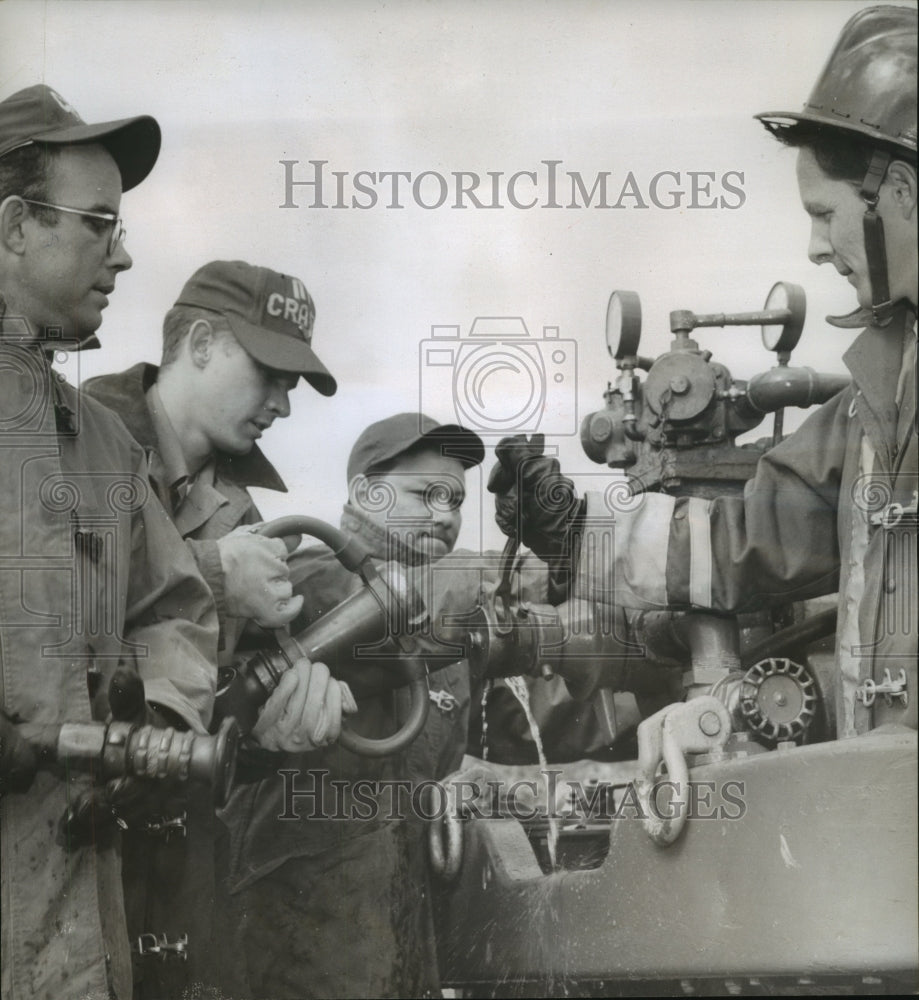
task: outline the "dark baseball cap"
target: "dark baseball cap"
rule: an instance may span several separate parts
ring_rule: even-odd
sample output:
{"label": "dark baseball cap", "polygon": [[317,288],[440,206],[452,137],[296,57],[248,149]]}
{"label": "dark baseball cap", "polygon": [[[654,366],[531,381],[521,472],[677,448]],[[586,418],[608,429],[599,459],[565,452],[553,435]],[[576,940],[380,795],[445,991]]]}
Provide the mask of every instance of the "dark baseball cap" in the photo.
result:
{"label": "dark baseball cap", "polygon": [[0,158],[16,149],[33,143],[58,146],[98,143],[104,146],[114,159],[121,173],[123,192],[137,186],[150,173],[159,155],[161,140],[160,128],[155,119],[147,115],[96,124],[86,124],[72,106],[50,87],[40,84],[20,91],[0,102]]}
{"label": "dark baseball cap", "polygon": [[409,412],[394,415],[370,425],[361,433],[350,453],[347,466],[347,476],[349,484],[357,474],[367,474],[402,454],[423,440],[440,449],[443,455],[458,459],[466,469],[479,465],[484,459],[485,451],[483,443],[477,434],[459,425],[452,424],[442,425],[423,414]]}
{"label": "dark baseball cap", "polygon": [[300,280],[263,267],[257,267],[241,261],[213,261],[200,268],[186,283],[175,305],[198,307],[218,313],[225,318],[237,340],[257,362],[280,371],[301,374],[321,394],[331,396],[338,390],[336,381],[315,354],[311,346],[315,312],[313,300]]}

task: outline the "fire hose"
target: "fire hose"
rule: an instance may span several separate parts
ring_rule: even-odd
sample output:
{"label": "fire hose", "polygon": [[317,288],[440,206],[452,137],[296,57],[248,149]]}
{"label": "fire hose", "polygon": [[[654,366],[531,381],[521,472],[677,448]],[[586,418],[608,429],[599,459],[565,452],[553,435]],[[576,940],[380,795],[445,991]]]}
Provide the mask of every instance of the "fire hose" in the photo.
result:
{"label": "fire hose", "polygon": [[300,657],[325,663],[334,677],[350,684],[358,696],[374,687],[408,685],[411,701],[407,719],[396,733],[378,740],[360,735],[343,722],[339,744],[362,756],[379,757],[397,753],[414,741],[426,723],[429,706],[426,663],[416,650],[412,635],[427,619],[426,606],[398,563],[389,562],[378,569],[362,547],[341,530],[313,517],[289,516],[272,521],[258,530],[268,538],[304,533],[325,543],[344,567],[361,578],[365,586],[295,636],[278,634],[276,648],[260,650],[241,667],[222,671],[215,706],[215,718],[234,717],[243,733],[251,732],[261,707],[278,685],[281,677]]}

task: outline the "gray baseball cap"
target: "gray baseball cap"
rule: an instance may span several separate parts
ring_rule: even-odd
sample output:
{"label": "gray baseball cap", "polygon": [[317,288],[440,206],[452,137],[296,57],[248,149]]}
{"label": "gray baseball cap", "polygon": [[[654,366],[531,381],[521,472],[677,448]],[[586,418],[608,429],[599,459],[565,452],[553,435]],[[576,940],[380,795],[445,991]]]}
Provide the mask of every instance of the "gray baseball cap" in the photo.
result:
{"label": "gray baseball cap", "polygon": [[441,449],[441,454],[457,459],[467,469],[479,464],[484,460],[485,451],[483,443],[477,434],[459,425],[453,424],[441,425],[426,415],[415,412],[408,412],[394,415],[369,425],[359,436],[350,453],[347,466],[348,483],[358,474],[368,474],[423,441]]}
{"label": "gray baseball cap", "polygon": [[316,355],[311,345],[315,311],[313,300],[300,280],[263,267],[257,267],[242,261],[213,261],[198,269],[185,285],[175,305],[193,306],[219,313],[227,322],[238,341],[255,360],[266,366],[280,371],[300,374],[323,395],[330,396],[338,390],[336,381]]}
{"label": "gray baseball cap", "polygon": [[33,143],[57,146],[97,143],[105,147],[116,162],[122,177],[122,188],[125,192],[138,185],[151,171],[159,155],[161,140],[160,128],[155,119],[147,115],[95,124],[87,124],[70,104],[50,87],[40,84],[21,90],[0,102],[0,158],[16,149]]}

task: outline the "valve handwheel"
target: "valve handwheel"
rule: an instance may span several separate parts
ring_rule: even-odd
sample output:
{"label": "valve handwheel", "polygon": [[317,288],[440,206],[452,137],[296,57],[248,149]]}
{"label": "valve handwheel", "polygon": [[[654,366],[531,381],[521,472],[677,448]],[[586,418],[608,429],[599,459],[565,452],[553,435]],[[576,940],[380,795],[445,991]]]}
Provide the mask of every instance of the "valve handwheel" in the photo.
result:
{"label": "valve handwheel", "polygon": [[756,734],[770,742],[799,741],[804,737],[816,713],[817,689],[814,680],[803,666],[787,658],[768,658],[758,662],[748,670],[741,681],[739,699],[741,711],[748,727]]}

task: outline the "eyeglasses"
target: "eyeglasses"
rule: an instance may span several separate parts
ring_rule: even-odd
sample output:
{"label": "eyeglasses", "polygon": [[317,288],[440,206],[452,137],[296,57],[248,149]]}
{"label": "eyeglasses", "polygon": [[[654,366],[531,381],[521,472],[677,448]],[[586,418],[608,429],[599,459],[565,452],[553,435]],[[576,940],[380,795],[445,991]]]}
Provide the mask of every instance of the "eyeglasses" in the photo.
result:
{"label": "eyeglasses", "polygon": [[81,210],[64,206],[25,198],[20,199],[27,204],[59,211],[106,223],[111,229],[107,250],[108,254],[112,255],[118,246],[126,237],[126,231],[121,218],[111,213],[103,213],[85,210]]}

